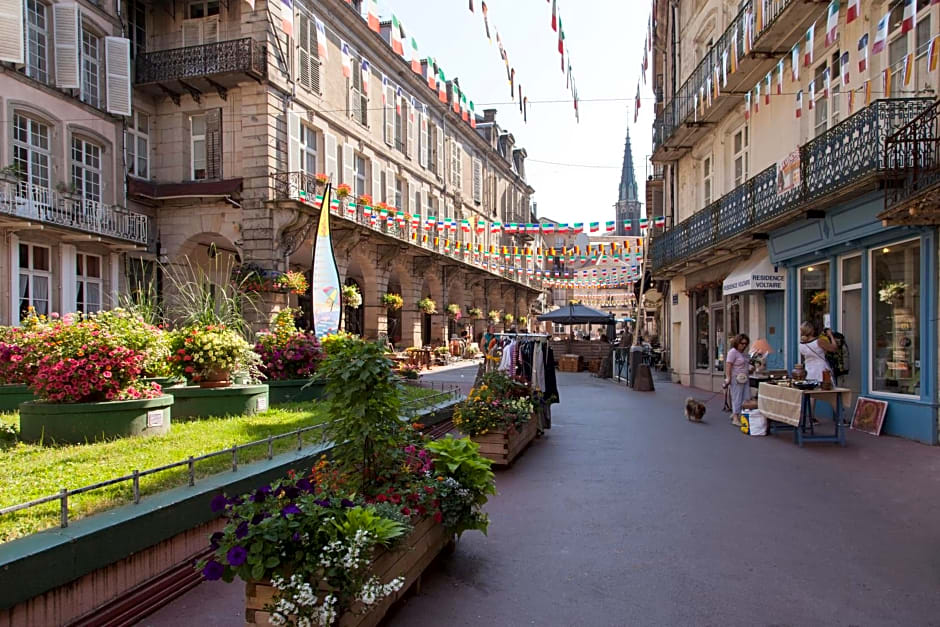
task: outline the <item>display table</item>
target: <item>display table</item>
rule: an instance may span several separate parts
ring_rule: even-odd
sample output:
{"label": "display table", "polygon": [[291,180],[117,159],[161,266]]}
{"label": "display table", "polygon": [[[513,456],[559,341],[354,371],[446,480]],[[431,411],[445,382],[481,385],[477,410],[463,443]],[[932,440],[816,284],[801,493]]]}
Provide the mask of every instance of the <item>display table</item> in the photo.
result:
{"label": "display table", "polygon": [[[851,405],[851,390],[843,388],[803,390],[765,383],[759,385],[758,408],[763,416],[771,421],[770,432],[789,430],[794,431],[794,442],[802,447],[804,442],[836,442],[843,446],[846,445],[846,425],[844,419],[844,407]],[[834,432],[830,434],[817,434],[813,423],[814,415],[813,407],[816,400],[828,402],[834,408]]]}

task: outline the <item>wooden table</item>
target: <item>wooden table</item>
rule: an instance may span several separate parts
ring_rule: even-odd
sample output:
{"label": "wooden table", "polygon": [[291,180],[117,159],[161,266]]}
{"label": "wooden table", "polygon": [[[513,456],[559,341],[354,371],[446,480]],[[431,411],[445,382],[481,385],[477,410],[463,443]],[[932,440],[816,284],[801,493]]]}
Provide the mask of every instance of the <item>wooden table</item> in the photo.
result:
{"label": "wooden table", "polygon": [[[851,390],[843,388],[803,390],[765,383],[759,385],[758,407],[762,415],[774,423],[771,427],[771,433],[791,429],[794,433],[794,441],[802,448],[803,442],[834,442],[846,447],[846,424],[844,418],[845,408],[851,404]],[[834,432],[830,434],[817,434],[814,423],[814,403],[817,399],[827,402],[834,408]]]}

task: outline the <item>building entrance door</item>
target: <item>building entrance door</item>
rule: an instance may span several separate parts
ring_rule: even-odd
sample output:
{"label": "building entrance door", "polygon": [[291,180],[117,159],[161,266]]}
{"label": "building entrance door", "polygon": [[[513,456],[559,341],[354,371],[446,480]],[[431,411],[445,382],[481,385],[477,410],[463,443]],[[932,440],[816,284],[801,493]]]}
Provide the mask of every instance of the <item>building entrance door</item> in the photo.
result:
{"label": "building entrance door", "polygon": [[786,369],[784,350],[784,293],[780,291],[769,291],[764,293],[766,326],[764,336],[772,348],[772,352],[768,355],[766,366],[768,370],[782,370]]}

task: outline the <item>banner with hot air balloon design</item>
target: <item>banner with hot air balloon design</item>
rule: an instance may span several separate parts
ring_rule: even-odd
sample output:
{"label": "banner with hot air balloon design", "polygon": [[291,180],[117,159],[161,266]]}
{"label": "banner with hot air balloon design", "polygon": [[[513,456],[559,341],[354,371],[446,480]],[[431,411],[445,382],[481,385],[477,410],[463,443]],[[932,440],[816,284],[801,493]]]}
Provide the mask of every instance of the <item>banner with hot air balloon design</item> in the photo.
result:
{"label": "banner with hot air balloon design", "polygon": [[312,309],[315,333],[318,339],[339,330],[342,307],[342,300],[339,275],[332,244],[329,221],[331,197],[331,183],[328,183],[321,203],[318,227],[314,247],[311,288],[312,298]]}

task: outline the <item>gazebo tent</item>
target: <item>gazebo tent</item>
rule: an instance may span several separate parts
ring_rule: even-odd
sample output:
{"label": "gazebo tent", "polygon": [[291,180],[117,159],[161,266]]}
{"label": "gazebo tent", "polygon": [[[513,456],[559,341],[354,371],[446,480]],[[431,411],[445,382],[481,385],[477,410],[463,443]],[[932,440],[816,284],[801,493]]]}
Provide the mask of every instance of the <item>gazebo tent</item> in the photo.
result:
{"label": "gazebo tent", "polygon": [[537,317],[539,321],[565,325],[582,324],[611,324],[615,321],[613,315],[593,309],[582,304],[578,303],[568,305]]}

